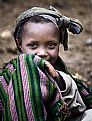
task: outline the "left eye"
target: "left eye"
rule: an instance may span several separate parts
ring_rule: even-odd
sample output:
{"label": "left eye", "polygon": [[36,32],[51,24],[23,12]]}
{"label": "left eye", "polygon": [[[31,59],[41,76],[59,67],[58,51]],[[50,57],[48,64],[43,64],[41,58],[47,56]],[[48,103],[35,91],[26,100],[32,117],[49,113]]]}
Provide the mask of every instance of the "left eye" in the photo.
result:
{"label": "left eye", "polygon": [[48,48],[50,49],[54,49],[55,48],[55,44],[54,43],[50,43],[49,45],[48,43]]}
{"label": "left eye", "polygon": [[28,47],[30,47],[31,49],[35,49],[39,46],[38,45],[34,43],[30,43],[29,45],[28,43]]}

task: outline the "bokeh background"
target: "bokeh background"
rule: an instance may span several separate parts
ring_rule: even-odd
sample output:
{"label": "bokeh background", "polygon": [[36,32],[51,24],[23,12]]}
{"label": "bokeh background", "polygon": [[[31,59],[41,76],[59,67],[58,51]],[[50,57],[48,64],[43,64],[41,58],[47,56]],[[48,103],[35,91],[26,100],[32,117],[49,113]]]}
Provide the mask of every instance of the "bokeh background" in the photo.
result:
{"label": "bokeh background", "polygon": [[83,32],[79,35],[74,35],[70,33],[69,34],[69,50],[65,52],[63,49],[63,46],[60,46],[60,55],[66,64],[72,74],[75,75],[80,78],[84,78],[85,82],[92,86],[92,44],[92,0],[0,0],[0,67],[1,67],[11,59],[17,56],[18,53],[17,50],[13,37],[13,33],[17,16],[22,12],[32,7],[37,6],[44,7],[48,8],[51,5],[61,11],[62,15],[68,16],[69,17],[76,18],[80,20],[83,26]]}

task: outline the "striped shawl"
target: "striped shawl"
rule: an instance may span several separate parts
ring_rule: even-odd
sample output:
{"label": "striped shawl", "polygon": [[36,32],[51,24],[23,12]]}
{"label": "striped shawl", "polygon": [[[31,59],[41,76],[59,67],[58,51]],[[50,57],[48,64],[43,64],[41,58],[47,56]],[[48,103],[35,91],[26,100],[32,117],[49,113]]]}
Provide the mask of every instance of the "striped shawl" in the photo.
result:
{"label": "striped shawl", "polygon": [[0,114],[2,117],[4,121],[49,121],[56,121],[60,120],[63,121],[66,115],[66,106],[65,102],[64,102],[58,86],[57,84],[49,74],[45,68],[44,60],[38,57],[38,56],[26,54],[21,54],[16,58],[10,61],[0,72]]}

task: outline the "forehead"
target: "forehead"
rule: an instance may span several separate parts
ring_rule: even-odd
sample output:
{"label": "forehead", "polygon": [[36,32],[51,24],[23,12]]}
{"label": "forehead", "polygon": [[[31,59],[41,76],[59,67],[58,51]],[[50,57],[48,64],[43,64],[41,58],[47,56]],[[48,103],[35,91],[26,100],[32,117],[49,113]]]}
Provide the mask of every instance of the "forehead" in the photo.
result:
{"label": "forehead", "polygon": [[44,34],[48,35],[48,33],[51,34],[53,34],[53,37],[55,33],[56,36],[59,36],[60,33],[59,30],[55,24],[51,22],[43,23],[39,22],[39,23],[32,22],[30,21],[26,23],[25,22],[24,28],[24,32],[27,34],[31,33],[32,34],[33,33],[38,34],[36,33],[41,34],[41,33]]}

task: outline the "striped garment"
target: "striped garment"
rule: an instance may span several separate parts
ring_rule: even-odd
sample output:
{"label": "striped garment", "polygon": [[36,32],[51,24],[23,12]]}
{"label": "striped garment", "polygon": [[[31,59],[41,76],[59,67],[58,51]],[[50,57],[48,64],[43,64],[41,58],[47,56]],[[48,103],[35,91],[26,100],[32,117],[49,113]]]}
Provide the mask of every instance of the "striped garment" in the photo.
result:
{"label": "striped garment", "polygon": [[45,68],[44,60],[38,57],[38,56],[26,54],[22,54],[8,63],[7,62],[6,66],[1,69],[0,74],[0,116],[2,116],[2,120],[5,121],[55,121],[53,120],[58,121],[58,120],[63,121],[66,115],[66,106],[65,102],[64,102],[59,88],[57,84],[49,74]]}
{"label": "striped garment", "polygon": [[[65,114],[63,106],[65,104],[63,100],[62,101],[62,96],[59,89],[57,84],[56,83],[51,77],[47,71],[44,64],[44,61],[40,58],[36,56],[32,55],[23,55],[23,54],[10,61],[5,67],[0,70],[0,120],[2,115],[4,121],[51,121],[57,120],[56,121],[60,120],[62,121],[64,118]],[[73,77],[72,76],[67,69],[66,66],[62,60],[63,59],[58,58],[57,63],[59,67],[62,67],[61,70],[62,71],[70,75],[75,81],[77,85],[78,89],[85,104],[87,108],[88,109],[92,108],[92,88],[87,86],[82,80],[79,80]]]}
{"label": "striped garment", "polygon": [[85,104],[87,109],[92,109],[92,87],[89,86],[82,81],[84,80],[80,80],[76,78],[74,78],[76,84],[78,88],[78,90]]}

